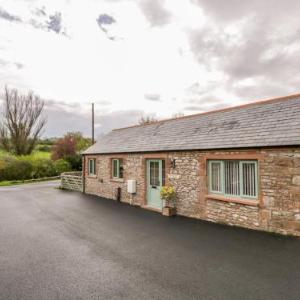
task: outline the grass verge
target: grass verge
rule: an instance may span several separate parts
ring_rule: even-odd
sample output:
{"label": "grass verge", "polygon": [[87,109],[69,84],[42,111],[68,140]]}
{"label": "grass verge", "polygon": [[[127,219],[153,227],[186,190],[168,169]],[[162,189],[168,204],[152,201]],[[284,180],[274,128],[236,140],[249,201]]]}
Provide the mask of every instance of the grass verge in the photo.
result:
{"label": "grass verge", "polygon": [[47,181],[51,181],[60,179],[60,176],[54,176],[56,177],[51,177],[35,179],[26,180],[22,180],[4,181],[0,181],[0,187],[4,187],[9,186],[19,185],[31,183],[35,183]]}

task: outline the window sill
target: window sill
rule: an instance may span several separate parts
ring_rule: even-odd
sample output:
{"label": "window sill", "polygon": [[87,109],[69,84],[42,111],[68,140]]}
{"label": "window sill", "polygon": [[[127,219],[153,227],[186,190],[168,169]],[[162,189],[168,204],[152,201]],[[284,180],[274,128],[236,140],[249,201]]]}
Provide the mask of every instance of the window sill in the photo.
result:
{"label": "window sill", "polygon": [[87,178],[96,179],[97,177],[97,175],[88,174],[87,177]]}
{"label": "window sill", "polygon": [[230,198],[218,195],[210,194],[211,195],[206,195],[205,198],[207,199],[220,201],[232,203],[236,203],[245,205],[254,206],[259,206],[259,201],[256,199],[250,200],[239,198]]}
{"label": "window sill", "polygon": [[124,183],[124,179],[122,178],[111,178],[110,181],[113,182]]}

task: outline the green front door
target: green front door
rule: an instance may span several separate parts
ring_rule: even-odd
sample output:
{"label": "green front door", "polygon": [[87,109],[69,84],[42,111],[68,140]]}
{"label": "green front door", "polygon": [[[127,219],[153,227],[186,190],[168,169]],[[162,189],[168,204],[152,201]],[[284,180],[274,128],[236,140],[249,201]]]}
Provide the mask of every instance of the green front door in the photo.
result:
{"label": "green front door", "polygon": [[147,205],[153,208],[160,209],[162,209],[162,202],[160,198],[160,192],[162,185],[163,177],[163,167],[162,160],[148,160],[147,163]]}

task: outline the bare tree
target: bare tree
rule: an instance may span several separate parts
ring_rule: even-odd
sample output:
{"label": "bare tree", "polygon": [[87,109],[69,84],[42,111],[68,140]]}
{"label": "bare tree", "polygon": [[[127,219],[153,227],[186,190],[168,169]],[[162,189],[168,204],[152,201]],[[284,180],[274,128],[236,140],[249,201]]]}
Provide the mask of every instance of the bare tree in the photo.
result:
{"label": "bare tree", "polygon": [[13,152],[18,155],[23,155],[30,154],[34,149],[46,121],[45,117],[43,116],[44,102],[40,97],[31,92],[30,91],[27,95],[21,94],[15,89],[10,89],[5,86],[4,97],[4,101],[3,120],[1,125],[0,123],[0,142],[5,150]]}
{"label": "bare tree", "polygon": [[173,114],[172,117],[173,118],[175,119],[185,116],[184,113],[180,112]]}
{"label": "bare tree", "polygon": [[158,121],[158,119],[152,116],[143,116],[139,119],[138,124],[140,125],[144,125],[154,123]]}

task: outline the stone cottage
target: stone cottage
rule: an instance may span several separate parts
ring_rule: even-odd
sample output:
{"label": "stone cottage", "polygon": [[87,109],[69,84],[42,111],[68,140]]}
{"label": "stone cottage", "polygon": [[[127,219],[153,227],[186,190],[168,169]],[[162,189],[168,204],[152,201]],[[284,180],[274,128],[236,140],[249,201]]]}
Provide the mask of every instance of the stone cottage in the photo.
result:
{"label": "stone cottage", "polygon": [[173,185],[177,193],[176,202],[177,214],[208,221],[285,234],[300,235],[300,94],[262,101],[236,107],[156,122],[151,124],[135,126],[113,130],[84,152],[83,156],[84,166],[84,192],[137,205],[146,209],[161,211],[160,188],[165,185]]}

